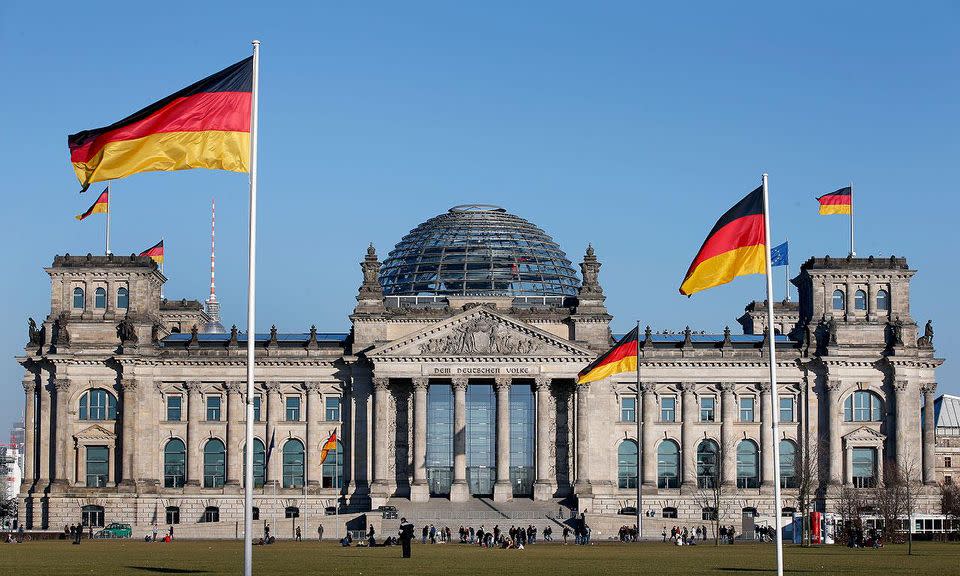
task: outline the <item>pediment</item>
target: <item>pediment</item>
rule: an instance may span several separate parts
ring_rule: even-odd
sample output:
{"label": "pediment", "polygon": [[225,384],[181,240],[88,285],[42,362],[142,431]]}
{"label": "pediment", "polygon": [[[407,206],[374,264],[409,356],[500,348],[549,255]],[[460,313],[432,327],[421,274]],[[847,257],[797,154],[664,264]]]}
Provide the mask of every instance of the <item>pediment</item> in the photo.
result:
{"label": "pediment", "polygon": [[116,439],[116,435],[115,433],[100,425],[94,424],[73,435],[76,441],[111,441]]}
{"label": "pediment", "polygon": [[438,322],[431,326],[378,347],[367,355],[372,358],[400,357],[443,358],[457,357],[484,358],[556,358],[560,357],[581,361],[588,361],[595,357],[595,353],[540,329],[497,313],[483,306],[479,306]]}
{"label": "pediment", "polygon": [[862,426],[842,437],[844,442],[849,443],[861,443],[874,444],[884,442],[886,438],[883,434],[866,426]]}

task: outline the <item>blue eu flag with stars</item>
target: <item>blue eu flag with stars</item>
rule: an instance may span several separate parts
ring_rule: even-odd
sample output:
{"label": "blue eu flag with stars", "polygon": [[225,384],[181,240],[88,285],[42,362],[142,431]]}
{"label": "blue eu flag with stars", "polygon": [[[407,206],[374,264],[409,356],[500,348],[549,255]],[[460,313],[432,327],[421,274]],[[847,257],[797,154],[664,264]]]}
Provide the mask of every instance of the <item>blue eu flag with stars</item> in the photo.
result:
{"label": "blue eu flag with stars", "polygon": [[781,266],[785,266],[789,264],[788,253],[788,242],[785,242],[771,249],[771,265],[774,267]]}

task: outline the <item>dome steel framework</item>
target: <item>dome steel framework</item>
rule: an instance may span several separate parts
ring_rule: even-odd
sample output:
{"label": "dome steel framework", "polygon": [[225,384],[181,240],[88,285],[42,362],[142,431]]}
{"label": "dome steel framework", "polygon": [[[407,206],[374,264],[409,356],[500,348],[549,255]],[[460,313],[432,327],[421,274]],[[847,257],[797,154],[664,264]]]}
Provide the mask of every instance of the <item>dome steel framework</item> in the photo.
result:
{"label": "dome steel framework", "polygon": [[380,274],[380,282],[386,296],[450,296],[455,295],[533,297],[563,297],[576,295],[579,282],[577,274],[561,248],[539,227],[496,206],[479,204],[457,206],[422,223],[402,238],[384,261]]}

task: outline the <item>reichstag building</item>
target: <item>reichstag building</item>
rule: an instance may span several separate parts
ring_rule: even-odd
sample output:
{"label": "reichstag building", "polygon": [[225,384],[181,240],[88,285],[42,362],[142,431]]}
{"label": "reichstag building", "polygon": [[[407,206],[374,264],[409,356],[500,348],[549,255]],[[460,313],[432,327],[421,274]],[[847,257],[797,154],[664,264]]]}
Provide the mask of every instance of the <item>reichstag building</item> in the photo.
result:
{"label": "reichstag building", "polygon": [[[634,522],[616,514],[634,503],[637,483],[642,486],[644,513],[673,523],[698,522],[712,513],[702,495],[718,482],[723,488],[724,514],[732,524],[746,509],[767,517],[797,508],[797,487],[806,475],[815,478],[815,508],[830,511],[841,487],[869,488],[878,482],[891,461],[915,466],[929,496],[921,505],[935,512],[934,410],[936,359],[931,326],[920,330],[910,311],[911,270],[905,258],[809,258],[793,281],[800,301],[778,303],[774,329],[780,384],[776,399],[770,395],[764,306],[748,302],[735,333],[645,332],[640,343],[642,382],[629,373],[577,387],[576,374],[613,343],[597,253],[588,246],[577,270],[557,243],[537,226],[498,207],[468,204],[431,218],[403,237],[382,263],[372,245],[360,261],[361,280],[347,333],[330,333],[304,326],[300,332],[257,333],[254,466],[256,517],[302,521],[308,535],[322,522],[333,532],[329,510],[343,493],[341,522],[388,502],[401,508],[490,506],[575,508],[615,524]],[[177,535],[233,536],[242,522],[246,334],[220,326],[218,302],[161,299],[165,277],[147,256],[63,256],[50,265],[51,310],[31,331],[22,356],[27,454],[19,515],[26,528],[58,528],[71,523],[130,522],[138,535],[157,525],[177,524]],[[322,464],[319,449],[334,430],[341,443]],[[778,479],[772,458],[774,443],[780,443],[782,466]],[[779,506],[771,501],[775,481],[785,489]],[[770,434],[774,410],[782,423],[780,437]],[[645,423],[637,439],[636,418]]]}

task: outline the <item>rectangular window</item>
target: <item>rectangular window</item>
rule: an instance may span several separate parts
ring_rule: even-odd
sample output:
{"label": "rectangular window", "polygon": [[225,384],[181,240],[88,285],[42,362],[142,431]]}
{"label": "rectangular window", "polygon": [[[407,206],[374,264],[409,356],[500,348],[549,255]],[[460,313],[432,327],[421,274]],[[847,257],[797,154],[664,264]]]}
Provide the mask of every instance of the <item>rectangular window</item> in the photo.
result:
{"label": "rectangular window", "polygon": [[171,525],[180,523],[180,511],[179,507],[166,507],[166,524]]}
{"label": "rectangular window", "polygon": [[700,422],[711,422],[715,421],[715,397],[711,396],[703,396],[700,400]]}
{"label": "rectangular window", "polygon": [[167,395],[167,414],[166,421],[180,421],[182,414],[182,396],[178,394]]}
{"label": "rectangular window", "polygon": [[876,470],[876,450],[873,448],[853,448],[852,461],[852,472],[854,487],[859,488],[870,488],[875,486]]}
{"label": "rectangular window", "polygon": [[206,397],[206,421],[220,421],[221,417],[221,397],[218,395],[211,395]]}
{"label": "rectangular window", "polygon": [[254,407],[253,405],[254,411],[254,421],[257,422],[261,421],[261,396],[255,395],[253,401]]}
{"label": "rectangular window", "polygon": [[660,418],[661,422],[675,422],[676,410],[676,398],[672,396],[665,396],[660,399],[661,408],[660,413]]}
{"label": "rectangular window", "polygon": [[300,421],[300,396],[289,396],[285,398],[286,408],[286,421]]}
{"label": "rectangular window", "polygon": [[86,487],[105,487],[108,481],[109,459],[109,451],[107,446],[88,446],[86,449]]}
{"label": "rectangular window", "polygon": [[341,398],[338,396],[327,396],[325,399],[325,421],[340,421],[340,410]]}
{"label": "rectangular window", "polygon": [[621,400],[621,407],[620,422],[636,422],[636,398],[632,397],[623,397]]}
{"label": "rectangular window", "polygon": [[784,396],[779,398],[779,422],[795,422],[794,403],[794,398],[790,396]]}
{"label": "rectangular window", "polygon": [[952,460],[950,456],[945,456],[944,459],[944,467],[948,468],[952,467]]}
{"label": "rectangular window", "polygon": [[740,422],[753,422],[754,420],[755,399],[751,397],[740,398]]}

